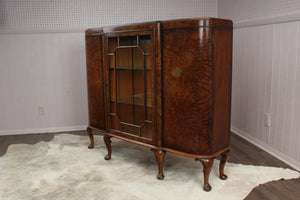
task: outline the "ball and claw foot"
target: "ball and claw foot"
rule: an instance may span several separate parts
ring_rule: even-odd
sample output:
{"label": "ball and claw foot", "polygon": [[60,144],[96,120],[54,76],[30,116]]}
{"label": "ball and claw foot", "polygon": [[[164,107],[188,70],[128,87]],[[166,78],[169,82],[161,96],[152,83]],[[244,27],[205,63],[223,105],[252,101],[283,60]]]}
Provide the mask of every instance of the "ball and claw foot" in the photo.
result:
{"label": "ball and claw foot", "polygon": [[212,187],[208,184],[204,184],[203,189],[206,191],[211,191]]}
{"label": "ball and claw foot", "polygon": [[110,160],[111,158],[112,151],[111,146],[111,140],[110,139],[111,137],[105,134],[103,138],[107,148],[108,152],[108,154],[103,158],[106,160]]}
{"label": "ball and claw foot", "polygon": [[221,154],[221,158],[219,168],[219,176],[221,180],[225,180],[227,179],[227,175],[224,174],[224,168],[225,164],[229,157],[229,153],[231,153],[228,151],[230,150],[226,151]]}
{"label": "ball and claw foot", "polygon": [[223,174],[224,175],[220,175],[220,179],[225,180],[227,179],[227,175]]}
{"label": "ball and claw foot", "polygon": [[87,128],[87,133],[89,137],[90,141],[90,145],[87,147],[90,149],[94,148],[94,138],[92,133],[92,129],[88,127]]}
{"label": "ball and claw foot", "polygon": [[152,149],[152,150],[154,153],[157,161],[158,167],[158,172],[157,179],[159,180],[163,180],[164,178],[163,170],[163,166],[165,154],[166,152],[162,150],[156,150]]}
{"label": "ball and claw foot", "polygon": [[111,158],[111,156],[109,155],[107,155],[103,158],[106,160],[110,160]]}
{"label": "ball and claw foot", "polygon": [[158,173],[157,178],[159,180],[163,180],[164,178],[164,174],[162,173]]}
{"label": "ball and claw foot", "polygon": [[207,159],[200,159],[196,158],[195,160],[197,161],[197,160],[201,162],[203,166],[203,170],[204,180],[203,190],[208,192],[208,190],[209,192],[212,188],[209,183],[209,178],[210,172],[212,168],[214,159],[213,158]]}

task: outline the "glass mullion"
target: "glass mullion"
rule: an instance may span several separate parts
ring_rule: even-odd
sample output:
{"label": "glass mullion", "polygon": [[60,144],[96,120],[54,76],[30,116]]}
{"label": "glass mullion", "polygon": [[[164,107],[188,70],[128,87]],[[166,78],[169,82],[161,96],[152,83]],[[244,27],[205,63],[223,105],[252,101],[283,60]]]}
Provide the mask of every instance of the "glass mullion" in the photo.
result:
{"label": "glass mullion", "polygon": [[[114,42],[110,52],[107,54],[110,58],[109,65],[109,69],[111,76],[111,84],[113,84],[111,92],[113,92],[110,101],[114,110],[116,123],[120,123],[115,126],[122,131],[133,134],[139,137],[152,137],[150,133],[150,128],[152,121],[151,113],[152,103],[151,101],[152,97],[151,83],[152,59],[153,52],[151,51],[151,37],[144,35],[137,35],[128,37],[121,36],[117,36],[111,39]],[[142,128],[139,131],[129,128],[134,126]]]}
{"label": "glass mullion", "polygon": [[135,117],[135,95],[134,78],[135,80],[134,71],[134,59],[133,48],[131,48],[131,66],[132,82],[132,96],[133,112],[133,122],[134,124],[136,120]]}
{"label": "glass mullion", "polygon": [[143,73],[144,79],[144,112],[145,110],[144,116],[145,121],[147,118],[147,79],[146,72],[147,74],[146,67],[146,62],[144,54],[143,57],[143,65],[144,69]]}
{"label": "glass mullion", "polygon": [[[117,56],[115,51],[114,55],[115,53],[114,60],[115,58],[114,66],[114,70],[115,86],[115,94],[116,102],[115,104],[116,108],[115,106],[116,110],[116,114],[119,115],[119,105],[118,103],[119,99],[118,90],[119,92],[118,85],[118,79],[116,67],[117,65]],[[118,40],[119,42],[119,39]]]}

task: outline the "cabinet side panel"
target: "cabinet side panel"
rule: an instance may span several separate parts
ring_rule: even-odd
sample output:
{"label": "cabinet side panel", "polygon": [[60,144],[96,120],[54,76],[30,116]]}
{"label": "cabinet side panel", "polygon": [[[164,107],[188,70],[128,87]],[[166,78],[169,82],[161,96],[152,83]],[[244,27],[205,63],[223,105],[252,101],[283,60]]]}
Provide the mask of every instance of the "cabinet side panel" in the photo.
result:
{"label": "cabinet side panel", "polygon": [[162,30],[162,63],[163,79],[162,88],[163,120],[163,146],[173,149],[193,154],[199,154],[206,155],[210,154],[210,146],[209,129],[211,109],[211,52],[212,48],[211,43],[211,30],[209,27],[199,28],[163,29]]}
{"label": "cabinet side panel", "polygon": [[86,35],[86,59],[87,75],[88,97],[89,122],[89,125],[96,128],[104,130],[105,126],[104,100],[103,85],[103,80],[102,57],[102,34],[94,34],[92,35]]}
{"label": "cabinet side panel", "polygon": [[217,28],[213,30],[214,34],[213,75],[214,104],[213,117],[213,152],[216,152],[224,148],[229,146],[230,132],[230,123],[231,101],[231,88],[232,66],[232,29],[228,28]]}

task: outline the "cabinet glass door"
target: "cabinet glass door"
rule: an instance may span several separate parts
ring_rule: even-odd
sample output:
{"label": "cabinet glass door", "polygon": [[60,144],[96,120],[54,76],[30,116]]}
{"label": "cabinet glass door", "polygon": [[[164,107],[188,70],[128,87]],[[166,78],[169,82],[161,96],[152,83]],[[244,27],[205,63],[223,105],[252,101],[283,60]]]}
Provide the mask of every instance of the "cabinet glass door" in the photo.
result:
{"label": "cabinet glass door", "polygon": [[108,50],[107,54],[109,67],[109,87],[110,97],[109,101],[110,105],[110,129],[123,134],[128,134],[136,137],[140,137],[146,139],[153,139],[152,134],[152,97],[152,69],[153,63],[152,39],[151,34],[138,34],[131,36],[122,36],[108,37]]}

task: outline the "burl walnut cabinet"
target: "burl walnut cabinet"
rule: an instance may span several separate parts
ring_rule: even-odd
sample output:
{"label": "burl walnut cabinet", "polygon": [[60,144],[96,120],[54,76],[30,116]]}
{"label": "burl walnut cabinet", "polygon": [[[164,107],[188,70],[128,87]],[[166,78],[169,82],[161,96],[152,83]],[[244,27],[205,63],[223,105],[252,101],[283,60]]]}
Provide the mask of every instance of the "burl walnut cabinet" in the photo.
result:
{"label": "burl walnut cabinet", "polygon": [[194,158],[203,164],[204,180],[204,190],[210,191],[209,176],[215,156],[221,155],[219,170],[221,180],[227,178],[224,172],[224,166],[229,154],[231,95],[232,51],[232,22],[228,20],[209,18],[194,18],[188,19],[142,23],[119,26],[110,26],[102,28],[86,30],[86,49],[88,90],[89,124],[87,129],[91,143],[89,148],[93,148],[94,144],[92,130],[104,132],[104,141],[109,152],[105,157],[106,161],[111,158],[111,137],[113,137],[147,147],[153,150],[158,164],[158,179],[163,179],[163,165],[165,153],[169,152]]}

